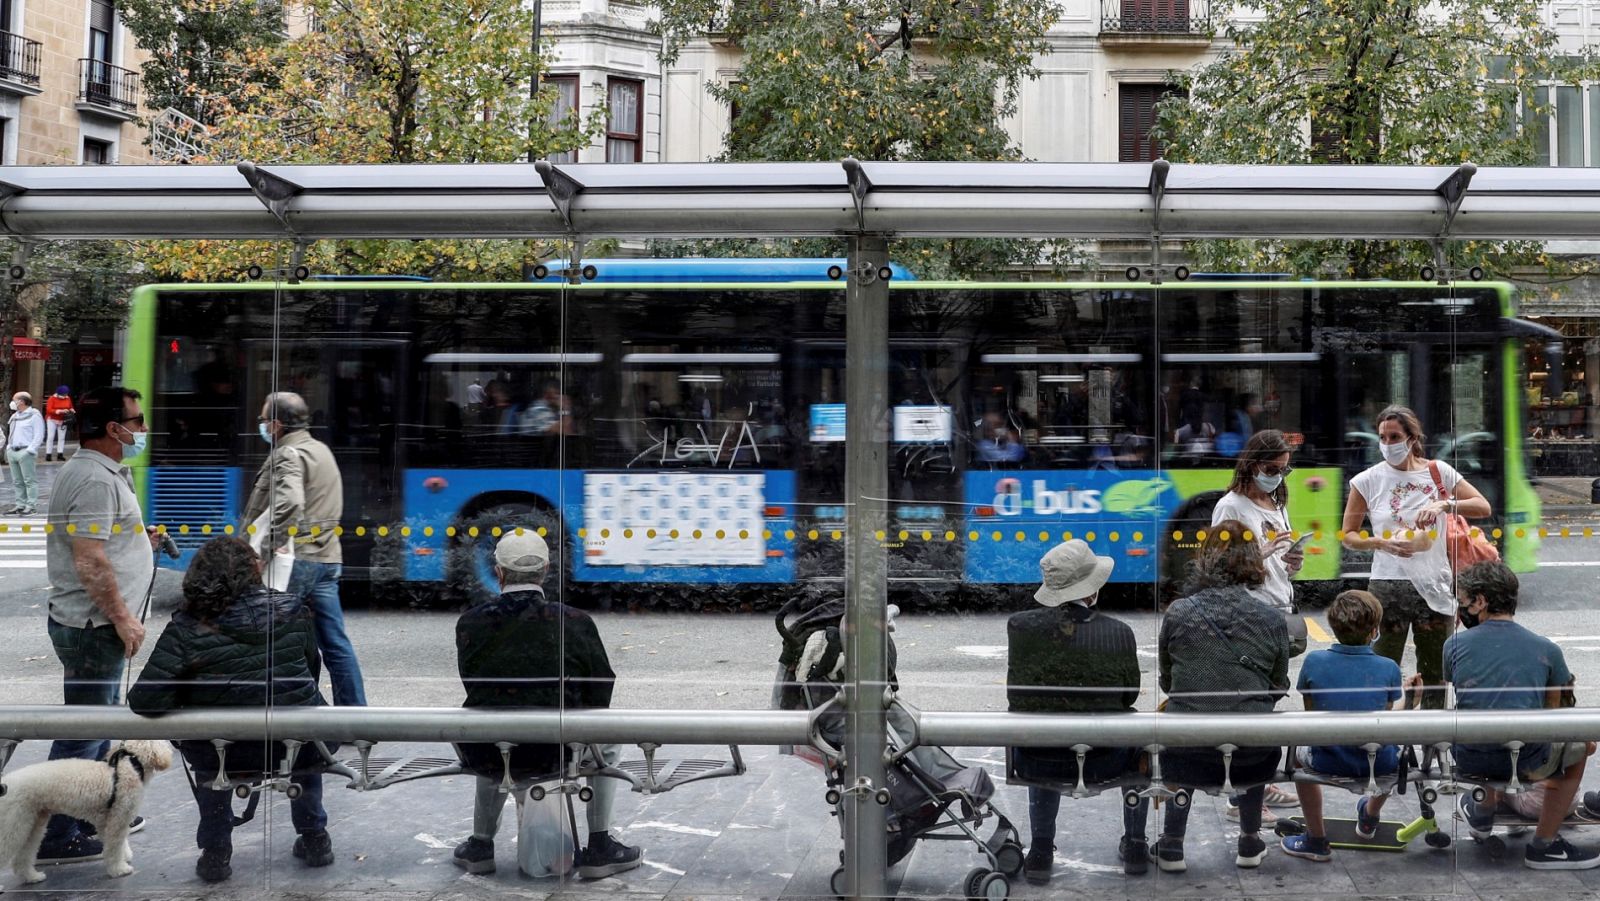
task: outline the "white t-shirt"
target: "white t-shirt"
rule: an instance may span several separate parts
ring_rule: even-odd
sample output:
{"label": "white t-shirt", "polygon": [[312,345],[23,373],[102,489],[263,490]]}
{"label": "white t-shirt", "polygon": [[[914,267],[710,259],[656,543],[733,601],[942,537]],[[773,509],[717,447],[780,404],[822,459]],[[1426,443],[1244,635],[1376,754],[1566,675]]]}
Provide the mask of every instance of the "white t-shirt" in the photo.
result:
{"label": "white t-shirt", "polygon": [[[1366,500],[1372,535],[1380,538],[1388,531],[1391,538],[1404,538],[1405,531],[1417,528],[1416,519],[1424,506],[1441,498],[1427,466],[1411,471],[1397,469],[1381,461],[1353,478],[1350,485]],[[1393,555],[1375,551],[1371,571],[1371,579],[1405,579],[1409,577]],[[1443,461],[1437,461],[1440,479],[1452,497],[1462,478],[1458,471]]]}
{"label": "white t-shirt", "polygon": [[[1214,507],[1212,525],[1231,519],[1240,521],[1255,535],[1264,552],[1269,542],[1266,536],[1270,533],[1281,533],[1288,529],[1286,511],[1262,508],[1249,498],[1237,492],[1229,491]],[[1281,552],[1265,557],[1266,581],[1260,586],[1250,589],[1251,594],[1271,606],[1286,611],[1292,609],[1294,594],[1291,578]]]}

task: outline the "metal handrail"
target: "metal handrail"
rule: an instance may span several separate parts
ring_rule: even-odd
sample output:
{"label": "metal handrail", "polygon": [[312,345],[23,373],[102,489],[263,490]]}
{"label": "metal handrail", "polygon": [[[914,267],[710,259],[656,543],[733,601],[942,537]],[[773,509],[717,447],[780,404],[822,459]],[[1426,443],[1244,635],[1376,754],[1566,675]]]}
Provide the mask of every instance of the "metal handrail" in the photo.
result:
{"label": "metal handrail", "polygon": [[[364,741],[555,743],[560,742],[688,744],[805,744],[812,727],[810,711],[732,710],[504,710],[447,708],[273,708],[269,717],[256,708],[189,710],[147,718],[120,707],[51,706],[0,706],[0,741],[101,738],[246,741],[285,738],[347,742]],[[1600,707],[1555,710],[1397,711],[1358,713],[1328,711],[1251,714],[1026,714],[995,712],[906,711],[916,719],[923,744],[976,747],[1003,746],[1053,747],[1083,744],[1099,747],[1159,745],[1170,747],[1344,745],[1368,742],[1415,744],[1574,741],[1600,738]]]}
{"label": "metal handrail", "polygon": [[41,43],[8,31],[0,31],[0,78],[7,78],[37,86],[40,82],[40,63]]}
{"label": "metal handrail", "polygon": [[103,60],[87,58],[79,60],[79,82],[78,101],[134,113],[138,109],[141,80],[140,73],[113,65]]}
{"label": "metal handrail", "polygon": [[1107,33],[1154,34],[1206,34],[1213,25],[1209,0],[1190,0],[1186,2],[1158,3],[1153,0],[1102,0],[1102,15],[1101,32]]}

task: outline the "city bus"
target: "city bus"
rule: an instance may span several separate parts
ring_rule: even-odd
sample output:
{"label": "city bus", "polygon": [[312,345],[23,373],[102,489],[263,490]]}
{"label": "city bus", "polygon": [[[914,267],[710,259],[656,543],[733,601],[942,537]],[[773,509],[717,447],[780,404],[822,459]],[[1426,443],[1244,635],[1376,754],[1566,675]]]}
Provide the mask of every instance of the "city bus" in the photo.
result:
{"label": "city bus", "polygon": [[[344,472],[346,578],[414,596],[474,597],[488,591],[487,554],[498,528],[533,527],[551,537],[555,586],[576,596],[673,606],[778,602],[786,591],[838,581],[844,562],[845,284],[825,277],[789,282],[438,283],[395,281],[149,285],[134,292],[122,381],[144,393],[153,433],[150,453],[133,463],[149,520],[172,528],[185,551],[240,521],[244,499],[267,450],[254,421],[268,391],[298,391],[313,409],[312,433],[331,446]],[[1288,503],[1293,529],[1312,533],[1300,578],[1309,593],[1362,579],[1367,562],[1336,539],[1349,478],[1380,459],[1372,417],[1391,402],[1409,404],[1425,419],[1429,454],[1449,461],[1491,500],[1503,555],[1519,571],[1536,566],[1540,509],[1523,460],[1522,344],[1549,331],[1517,318],[1510,285],[1380,282],[960,283],[892,279],[889,285],[889,411],[878,427],[890,451],[884,542],[896,602],[980,607],[1024,598],[1045,549],[1071,535],[1117,560],[1112,586],[1171,586],[1250,432],[1281,428],[1295,448]]]}

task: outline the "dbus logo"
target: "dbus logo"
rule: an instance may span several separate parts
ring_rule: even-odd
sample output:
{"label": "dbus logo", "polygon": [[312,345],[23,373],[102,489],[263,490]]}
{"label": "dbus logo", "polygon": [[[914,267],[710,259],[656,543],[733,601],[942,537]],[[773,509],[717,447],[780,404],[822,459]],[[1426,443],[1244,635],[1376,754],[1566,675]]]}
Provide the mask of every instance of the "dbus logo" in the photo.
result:
{"label": "dbus logo", "polygon": [[1086,515],[1100,513],[1103,509],[1100,490],[1068,487],[1058,491],[1050,490],[1044,480],[1032,480],[1031,497],[1025,497],[1021,480],[1014,478],[1004,478],[997,483],[993,506],[999,516],[1018,516],[1030,508],[1035,515]]}

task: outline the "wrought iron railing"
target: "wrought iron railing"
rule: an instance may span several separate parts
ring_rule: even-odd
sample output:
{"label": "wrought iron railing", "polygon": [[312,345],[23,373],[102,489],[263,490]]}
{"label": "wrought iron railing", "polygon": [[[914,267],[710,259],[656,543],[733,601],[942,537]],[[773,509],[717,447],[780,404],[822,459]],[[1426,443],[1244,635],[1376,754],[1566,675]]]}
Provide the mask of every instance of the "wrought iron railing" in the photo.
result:
{"label": "wrought iron railing", "polygon": [[1203,35],[1209,33],[1212,27],[1210,0],[1102,0],[1102,33]]}
{"label": "wrought iron railing", "polygon": [[0,77],[35,85],[40,84],[40,59],[41,43],[10,32],[0,31]]}
{"label": "wrought iron railing", "polygon": [[112,65],[106,61],[95,59],[79,59],[79,101],[110,109],[131,113],[138,109],[140,98],[141,78],[140,73]]}

